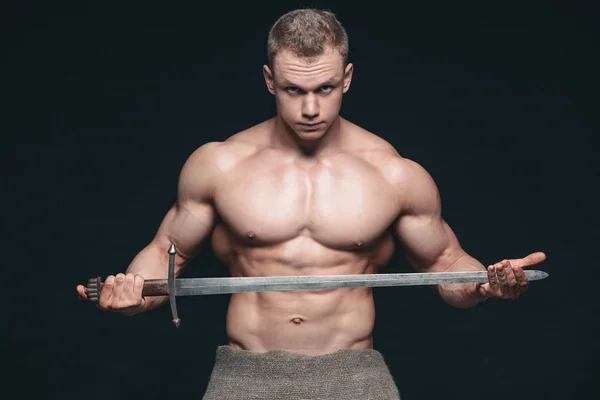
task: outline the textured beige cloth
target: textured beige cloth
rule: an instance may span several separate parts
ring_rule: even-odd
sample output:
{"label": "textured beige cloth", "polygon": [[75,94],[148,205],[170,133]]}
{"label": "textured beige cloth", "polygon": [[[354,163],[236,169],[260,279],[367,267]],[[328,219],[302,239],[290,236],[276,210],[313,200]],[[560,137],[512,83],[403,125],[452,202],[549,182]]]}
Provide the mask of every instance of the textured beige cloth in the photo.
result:
{"label": "textured beige cloth", "polygon": [[261,353],[234,349],[229,346],[218,346],[215,363],[203,400],[279,399],[302,400],[314,399],[367,400],[400,400],[399,392],[381,353],[375,350],[342,350],[324,355],[310,356],[278,350]]}

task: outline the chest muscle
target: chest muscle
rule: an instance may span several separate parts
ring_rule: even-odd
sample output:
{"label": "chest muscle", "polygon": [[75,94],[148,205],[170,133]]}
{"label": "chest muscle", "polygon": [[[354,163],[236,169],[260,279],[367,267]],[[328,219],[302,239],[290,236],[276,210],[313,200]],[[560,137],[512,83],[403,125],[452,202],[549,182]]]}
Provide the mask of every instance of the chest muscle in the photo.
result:
{"label": "chest muscle", "polygon": [[302,168],[292,164],[243,165],[219,190],[216,197],[217,210],[230,231],[242,238],[266,245],[285,242],[304,234],[325,246],[336,248],[353,248],[367,245],[381,236],[395,217],[395,206],[389,189],[380,175],[373,169],[356,162],[346,162],[339,165],[319,163],[309,168]]}

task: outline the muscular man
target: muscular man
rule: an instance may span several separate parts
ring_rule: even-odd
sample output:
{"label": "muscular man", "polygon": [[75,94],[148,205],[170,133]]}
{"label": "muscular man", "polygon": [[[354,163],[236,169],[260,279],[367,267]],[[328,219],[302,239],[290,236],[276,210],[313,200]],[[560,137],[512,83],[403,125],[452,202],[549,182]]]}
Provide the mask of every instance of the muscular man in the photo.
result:
{"label": "muscular man", "polygon": [[[333,14],[314,10],[296,10],[281,17],[272,27],[268,41],[268,65],[264,65],[264,82],[276,101],[278,115],[218,143],[207,143],[195,151],[186,162],[180,174],[177,200],[164,219],[153,241],[136,256],[125,273],[108,277],[99,298],[99,308],[132,315],[156,308],[167,299],[155,297],[143,298],[140,293],[145,279],[167,278],[167,250],[172,243],[177,247],[176,274],[194,257],[202,242],[210,236],[214,251],[234,276],[374,274],[390,259],[397,241],[403,248],[412,267],[419,272],[486,270],[483,265],[463,250],[453,232],[441,216],[440,198],[434,181],[420,165],[400,156],[388,142],[339,116],[343,96],[350,88],[354,66],[347,61],[349,39]],[[227,314],[228,344],[219,347],[205,399],[278,398],[389,399],[400,397],[381,355],[371,346],[375,314],[371,288],[233,294]],[[489,282],[484,284],[440,285],[433,289],[453,307],[471,307],[489,298],[516,298],[529,287],[522,268],[545,260],[545,253],[534,253],[522,259],[501,261],[487,267]],[[76,288],[81,297],[86,298],[81,285]]]}

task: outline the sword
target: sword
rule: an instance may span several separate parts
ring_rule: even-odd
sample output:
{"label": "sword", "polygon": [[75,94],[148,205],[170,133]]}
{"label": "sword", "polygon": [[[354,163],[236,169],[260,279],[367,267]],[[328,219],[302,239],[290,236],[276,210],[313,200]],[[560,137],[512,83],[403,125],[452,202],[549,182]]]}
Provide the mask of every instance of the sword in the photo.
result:
{"label": "sword", "polygon": [[[473,272],[469,271],[461,272],[405,273],[377,274],[333,275],[287,276],[247,277],[191,278],[174,279],[174,260],[176,252],[175,248],[172,244],[169,250],[169,260],[168,279],[153,279],[145,280],[142,292],[142,296],[168,296],[175,326],[179,328],[180,322],[177,312],[175,297],[186,296],[229,294],[251,292],[286,291],[326,289],[368,287],[391,287],[470,283],[483,283],[488,282],[487,271]],[[89,279],[85,291],[89,300],[93,302],[97,302],[103,283],[100,277]],[[547,272],[536,270],[523,271],[529,281],[543,280],[549,276]]]}

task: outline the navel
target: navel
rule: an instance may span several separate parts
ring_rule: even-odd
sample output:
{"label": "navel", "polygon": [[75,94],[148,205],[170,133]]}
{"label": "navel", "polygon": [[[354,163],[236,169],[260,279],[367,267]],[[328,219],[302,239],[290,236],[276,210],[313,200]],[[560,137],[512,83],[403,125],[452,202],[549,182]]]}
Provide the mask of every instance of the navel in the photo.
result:
{"label": "navel", "polygon": [[294,318],[290,321],[293,322],[293,323],[298,325],[305,321],[301,318],[297,317],[295,318]]}

